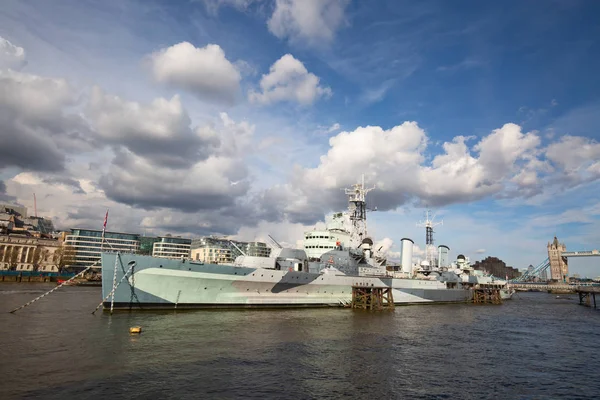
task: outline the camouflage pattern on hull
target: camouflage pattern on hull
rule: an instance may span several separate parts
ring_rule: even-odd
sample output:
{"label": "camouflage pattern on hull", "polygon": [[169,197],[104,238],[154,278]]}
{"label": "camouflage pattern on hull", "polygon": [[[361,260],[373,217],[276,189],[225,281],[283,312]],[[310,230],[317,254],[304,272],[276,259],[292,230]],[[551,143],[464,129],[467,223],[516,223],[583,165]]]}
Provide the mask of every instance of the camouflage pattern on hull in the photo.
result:
{"label": "camouflage pattern on hull", "polygon": [[401,279],[311,273],[294,271],[207,264],[184,260],[163,259],[131,254],[102,253],[102,289],[105,307],[110,307],[115,267],[117,284],[134,263],[132,270],[114,292],[114,308],[120,309],[226,308],[270,307],[310,307],[339,306],[351,301],[352,285],[393,287],[394,302],[398,304],[462,302],[471,299],[471,291],[463,289],[447,289],[445,283],[433,280]]}

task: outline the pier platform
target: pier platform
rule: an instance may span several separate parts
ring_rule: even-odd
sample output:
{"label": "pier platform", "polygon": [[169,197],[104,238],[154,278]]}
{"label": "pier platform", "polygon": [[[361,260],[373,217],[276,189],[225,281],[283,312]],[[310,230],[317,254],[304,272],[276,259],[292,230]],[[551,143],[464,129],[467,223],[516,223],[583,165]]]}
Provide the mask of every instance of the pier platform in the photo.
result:
{"label": "pier platform", "polygon": [[502,304],[502,300],[501,293],[499,288],[473,288],[473,303],[478,304]]}
{"label": "pier platform", "polygon": [[377,311],[386,310],[394,310],[394,303],[392,291],[391,287],[378,287],[356,286],[352,286],[352,299],[351,308]]}
{"label": "pier platform", "polygon": [[596,295],[600,295],[600,287],[581,287],[576,289],[576,293],[579,295],[579,304],[597,308]]}

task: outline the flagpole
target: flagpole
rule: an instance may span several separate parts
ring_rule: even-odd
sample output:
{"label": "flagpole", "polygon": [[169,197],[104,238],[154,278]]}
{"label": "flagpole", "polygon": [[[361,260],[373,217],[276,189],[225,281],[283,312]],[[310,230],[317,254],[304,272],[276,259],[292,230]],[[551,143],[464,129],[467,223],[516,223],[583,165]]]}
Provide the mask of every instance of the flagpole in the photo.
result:
{"label": "flagpole", "polygon": [[103,247],[105,239],[105,233],[108,217],[109,209],[107,209],[105,216],[102,232],[101,243],[101,252],[103,251]]}

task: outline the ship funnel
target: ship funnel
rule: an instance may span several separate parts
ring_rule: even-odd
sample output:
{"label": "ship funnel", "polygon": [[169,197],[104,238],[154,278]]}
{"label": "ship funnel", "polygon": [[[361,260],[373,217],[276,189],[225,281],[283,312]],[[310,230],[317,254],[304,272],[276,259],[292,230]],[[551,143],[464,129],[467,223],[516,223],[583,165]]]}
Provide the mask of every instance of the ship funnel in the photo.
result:
{"label": "ship funnel", "polygon": [[413,248],[414,244],[413,240],[404,237],[401,241],[401,246],[402,250],[401,257],[401,262],[402,272],[412,274],[412,266]]}
{"label": "ship funnel", "polygon": [[440,245],[439,247],[438,245],[438,267],[441,268],[448,267],[450,262],[449,261],[449,252],[450,250],[448,246],[444,245]]}

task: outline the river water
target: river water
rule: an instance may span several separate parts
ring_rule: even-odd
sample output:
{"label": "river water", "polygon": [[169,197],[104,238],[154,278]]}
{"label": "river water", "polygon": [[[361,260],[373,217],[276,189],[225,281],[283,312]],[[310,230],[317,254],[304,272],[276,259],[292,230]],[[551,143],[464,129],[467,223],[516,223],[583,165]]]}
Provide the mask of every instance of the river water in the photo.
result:
{"label": "river water", "polygon": [[[600,311],[578,305],[576,294],[564,300],[545,293],[520,293],[502,305],[438,305],[398,307],[392,312],[371,312],[335,309],[157,312],[116,313],[111,316],[100,311],[95,316],[90,314],[101,300],[100,288],[65,287],[13,315],[7,312],[52,288],[47,284],[0,284],[0,291],[0,398],[89,399],[230,399],[234,398],[321,399],[355,398],[456,399],[596,399],[600,392]],[[129,335],[128,328],[137,325],[144,327],[141,335]]]}

